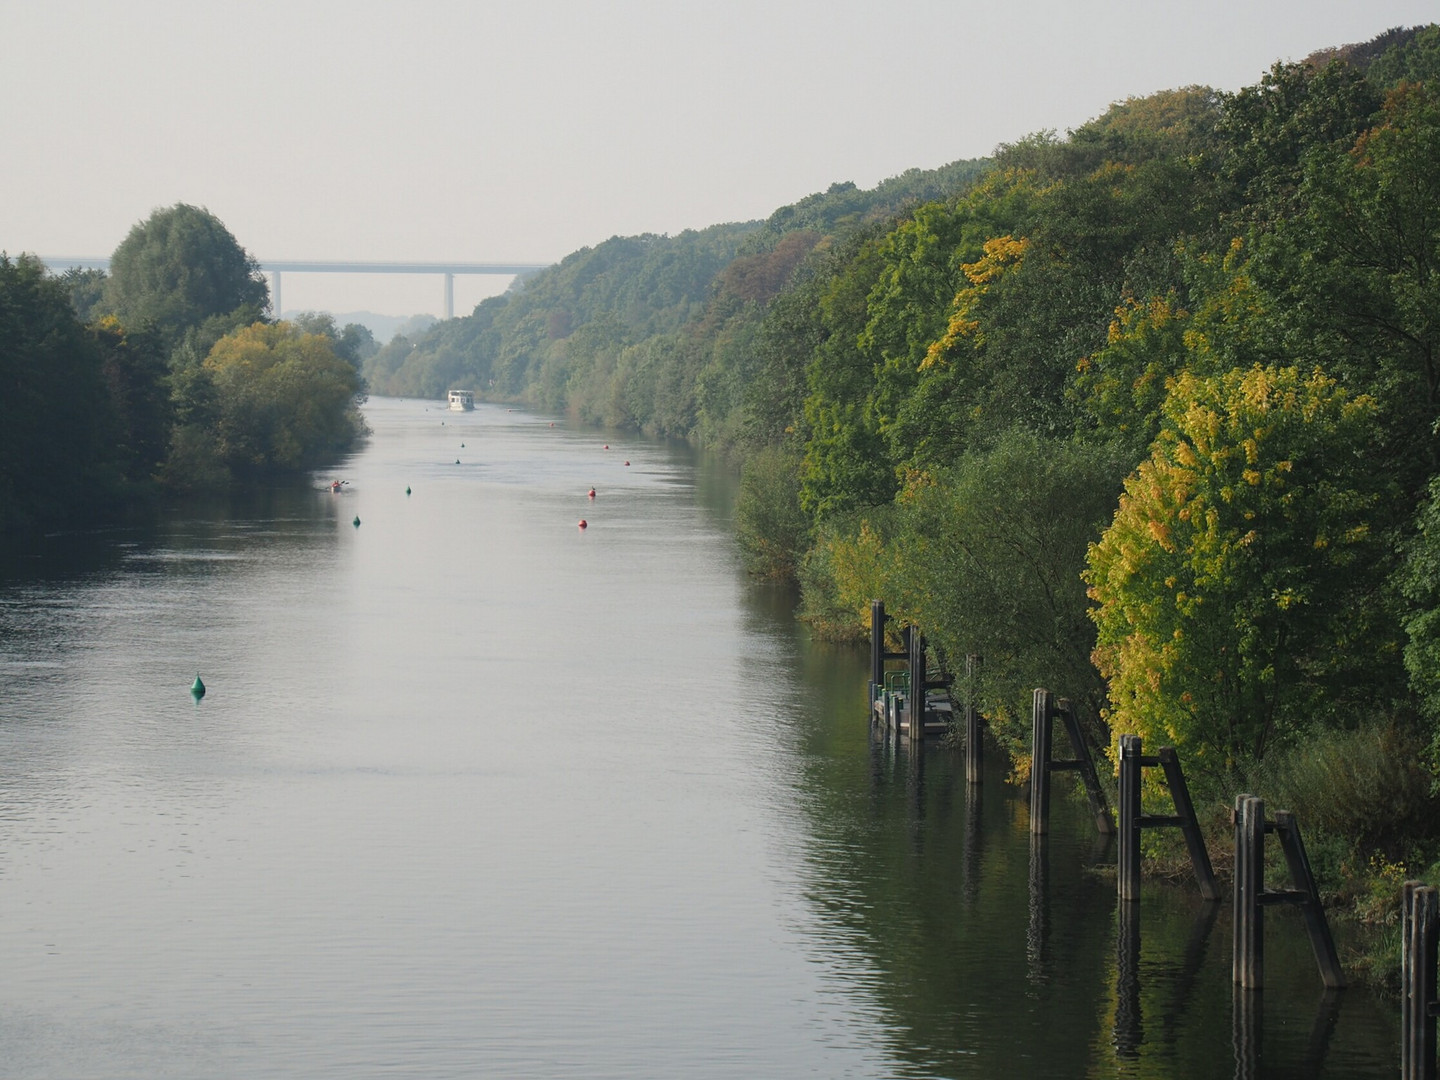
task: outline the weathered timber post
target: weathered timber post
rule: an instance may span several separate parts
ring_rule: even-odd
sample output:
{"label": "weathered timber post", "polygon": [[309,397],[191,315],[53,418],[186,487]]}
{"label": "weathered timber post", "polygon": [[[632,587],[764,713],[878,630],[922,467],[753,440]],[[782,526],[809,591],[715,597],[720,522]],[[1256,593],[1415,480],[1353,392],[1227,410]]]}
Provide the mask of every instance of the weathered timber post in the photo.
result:
{"label": "weathered timber post", "polygon": [[1436,1080],[1436,996],[1437,926],[1440,922],[1440,895],[1435,888],[1415,880],[1404,884],[1401,1044],[1401,1080]]}
{"label": "weathered timber post", "polygon": [[[1114,835],[1115,826],[1101,789],[1091,753],[1069,701],[1065,699],[1054,700],[1048,690],[1036,689],[1034,693],[1032,719],[1031,808],[1031,832],[1038,835],[1048,832],[1051,774],[1056,771],[1071,770],[1080,772],[1098,832],[1103,835]],[[1071,759],[1057,761],[1052,759],[1052,721],[1057,715],[1064,721],[1075,757]]]}
{"label": "weathered timber post", "polygon": [[1279,835],[1290,875],[1294,893],[1287,895],[1287,900],[1300,906],[1311,941],[1312,949],[1325,986],[1331,989],[1340,989],[1346,985],[1338,954],[1323,909],[1299,829],[1291,812],[1282,810],[1275,813],[1275,830]]}
{"label": "weathered timber post", "polygon": [[1054,704],[1055,713],[1063,720],[1075,756],[1071,761],[1049,761],[1049,770],[1064,769],[1073,769],[1081,774],[1091,812],[1099,834],[1109,836],[1115,835],[1115,824],[1099,781],[1092,754],[1072,705],[1068,699],[1060,698]]}
{"label": "weathered timber post", "polygon": [[1237,796],[1235,815],[1234,924],[1232,974],[1234,982],[1245,989],[1259,989],[1263,984],[1263,909],[1260,898],[1264,890],[1264,801],[1247,793]]}
{"label": "weathered timber post", "polygon": [[[1278,811],[1273,825],[1265,823],[1263,800],[1249,795],[1237,796],[1235,818],[1234,981],[1248,989],[1260,989],[1263,984],[1263,909],[1275,903],[1300,906],[1322,978],[1328,990],[1342,989],[1346,984],[1297,824],[1289,811]],[[1266,831],[1275,831],[1281,842],[1293,886],[1290,890],[1267,891],[1264,887],[1264,839]]]}
{"label": "weathered timber post", "polygon": [[[1117,869],[1117,890],[1120,901],[1134,901],[1140,899],[1141,879],[1141,829],[1149,827],[1177,826],[1183,831],[1201,895],[1208,900],[1220,900],[1220,891],[1208,855],[1176,751],[1173,747],[1162,747],[1158,757],[1145,757],[1142,752],[1142,741],[1139,736],[1128,734],[1120,736],[1119,801],[1120,830]],[[1144,814],[1142,810],[1142,768],[1162,766],[1176,813],[1172,816]]]}
{"label": "weathered timber post", "polygon": [[982,725],[980,713],[975,703],[975,682],[981,658],[973,654],[966,657],[966,694],[965,717],[966,746],[965,755],[965,773],[967,784],[977,784],[983,781],[983,754]]}
{"label": "weathered timber post", "polygon": [[909,647],[910,694],[908,703],[909,707],[909,736],[912,743],[923,744],[925,720],[926,695],[926,683],[927,679],[925,655],[925,639],[919,628],[911,626]]}
{"label": "weathered timber post", "polygon": [[1036,689],[1033,693],[1032,722],[1032,745],[1030,811],[1030,830],[1033,835],[1042,835],[1048,832],[1048,820],[1050,796],[1049,769],[1051,754],[1051,695],[1048,690]]}
{"label": "weathered timber post", "polygon": [[1191,797],[1180,766],[1177,752],[1174,747],[1162,747],[1159,752],[1159,762],[1164,771],[1188,849],[1201,894],[1206,900],[1217,901],[1221,900],[1221,891],[1213,870]]}
{"label": "weathered timber post", "polygon": [[884,630],[887,619],[883,601],[872,599],[871,606],[871,696],[872,706],[878,691],[884,686],[884,669],[885,651]]}
{"label": "weathered timber post", "polygon": [[1118,788],[1118,804],[1119,828],[1117,870],[1117,889],[1119,901],[1130,902],[1140,900],[1141,874],[1141,738],[1133,734],[1122,734],[1119,741],[1120,753]]}

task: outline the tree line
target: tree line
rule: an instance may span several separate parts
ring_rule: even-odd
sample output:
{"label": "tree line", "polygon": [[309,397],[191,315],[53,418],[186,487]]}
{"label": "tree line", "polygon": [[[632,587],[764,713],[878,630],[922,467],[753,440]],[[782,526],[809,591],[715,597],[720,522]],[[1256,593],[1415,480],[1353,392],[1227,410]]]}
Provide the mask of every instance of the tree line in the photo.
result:
{"label": "tree line", "polygon": [[377,348],[367,329],[354,324],[339,329],[328,315],[310,314],[288,323],[268,320],[269,290],[257,264],[216,217],[204,209],[177,203],[136,225],[113,253],[110,273],[75,269],[56,278],[34,256],[0,257],[0,537],[101,515],[122,503],[163,489],[188,490],[224,486],[235,480],[318,467],[348,448],[364,429],[356,404],[364,388],[359,366]]}
{"label": "tree line", "polygon": [[1234,94],[1191,86],[1124,101],[1064,136],[1044,131],[998,148],[993,159],[904,174],[868,193],[841,184],[756,222],[667,237],[618,238],[578,253],[461,319],[376,355],[371,380],[390,392],[437,394],[448,384],[731,450],[743,461],[738,530],[755,573],[800,583],[801,615],[820,633],[859,634],[872,596],[923,628],[943,663],[972,654],[985,658],[975,693],[1021,779],[1027,771],[1028,690],[1046,684],[1076,701],[1094,740],[1112,753],[1124,732],[1176,746],[1217,813],[1241,783],[1288,802],[1318,828],[1333,879],[1369,866],[1431,868],[1440,851],[1440,244],[1440,27],[1428,25],[1281,65]]}

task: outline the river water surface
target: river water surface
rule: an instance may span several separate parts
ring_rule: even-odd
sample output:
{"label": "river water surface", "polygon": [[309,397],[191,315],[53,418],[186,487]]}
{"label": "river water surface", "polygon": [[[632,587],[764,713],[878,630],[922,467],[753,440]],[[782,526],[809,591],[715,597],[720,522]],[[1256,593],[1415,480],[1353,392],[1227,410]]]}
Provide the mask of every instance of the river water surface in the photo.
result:
{"label": "river water surface", "polygon": [[[5,562],[0,580],[0,1075],[18,1077],[786,1078],[791,1077],[1391,1077],[1398,1066],[1397,1010],[1353,989],[1327,1000],[1297,919],[1271,915],[1264,995],[1231,997],[1229,905],[1205,906],[1191,890],[1148,887],[1137,925],[1116,926],[1112,851],[1092,835],[1083,808],[1059,799],[1052,838],[1032,848],[1024,799],[996,774],[967,791],[960,762],[937,750],[917,757],[869,735],[863,655],[809,642],[790,617],[790,597],[746,582],[730,536],[731,477],[682,448],[586,430],[491,406],[453,414],[430,402],[371,399],[369,443],[337,469],[342,495],[310,483],[181,508],[142,525],[50,540],[43,552]],[[197,704],[188,689],[198,671],[209,691]]]}

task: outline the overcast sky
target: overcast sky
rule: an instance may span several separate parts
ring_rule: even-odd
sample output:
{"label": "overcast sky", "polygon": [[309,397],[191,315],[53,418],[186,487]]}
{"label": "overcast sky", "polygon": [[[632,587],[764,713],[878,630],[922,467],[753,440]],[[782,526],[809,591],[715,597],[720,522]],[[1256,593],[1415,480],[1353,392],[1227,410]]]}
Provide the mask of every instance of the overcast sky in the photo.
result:
{"label": "overcast sky", "polygon": [[[617,234],[662,233],[766,216],[777,207],[846,179],[866,187],[905,169],[988,155],[996,145],[1048,127],[1063,132],[1103,112],[1111,101],[1195,83],[1231,91],[1258,81],[1271,63],[1440,18],[1436,0],[1143,0],[884,0],[729,0],[724,2],[473,0],[214,2],[0,0],[0,251],[106,256],[150,210],[183,201],[209,208],[258,259],[549,261]],[[441,310],[439,279],[288,274],[284,305],[401,314]],[[457,310],[467,309],[500,279],[456,279]]]}

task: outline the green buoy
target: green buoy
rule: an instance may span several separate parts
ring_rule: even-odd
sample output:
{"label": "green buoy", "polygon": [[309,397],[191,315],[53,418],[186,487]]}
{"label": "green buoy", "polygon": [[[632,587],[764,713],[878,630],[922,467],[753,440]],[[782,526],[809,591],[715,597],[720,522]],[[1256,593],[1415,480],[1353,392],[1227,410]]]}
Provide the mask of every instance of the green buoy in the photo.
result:
{"label": "green buoy", "polygon": [[358,515],[354,518],[352,523],[354,527],[358,528],[361,524],[361,520]]}
{"label": "green buoy", "polygon": [[411,488],[407,485],[405,493],[406,493],[408,497],[411,493]]}
{"label": "green buoy", "polygon": [[206,693],[206,687],[198,673],[191,687],[191,694],[197,703]]}

